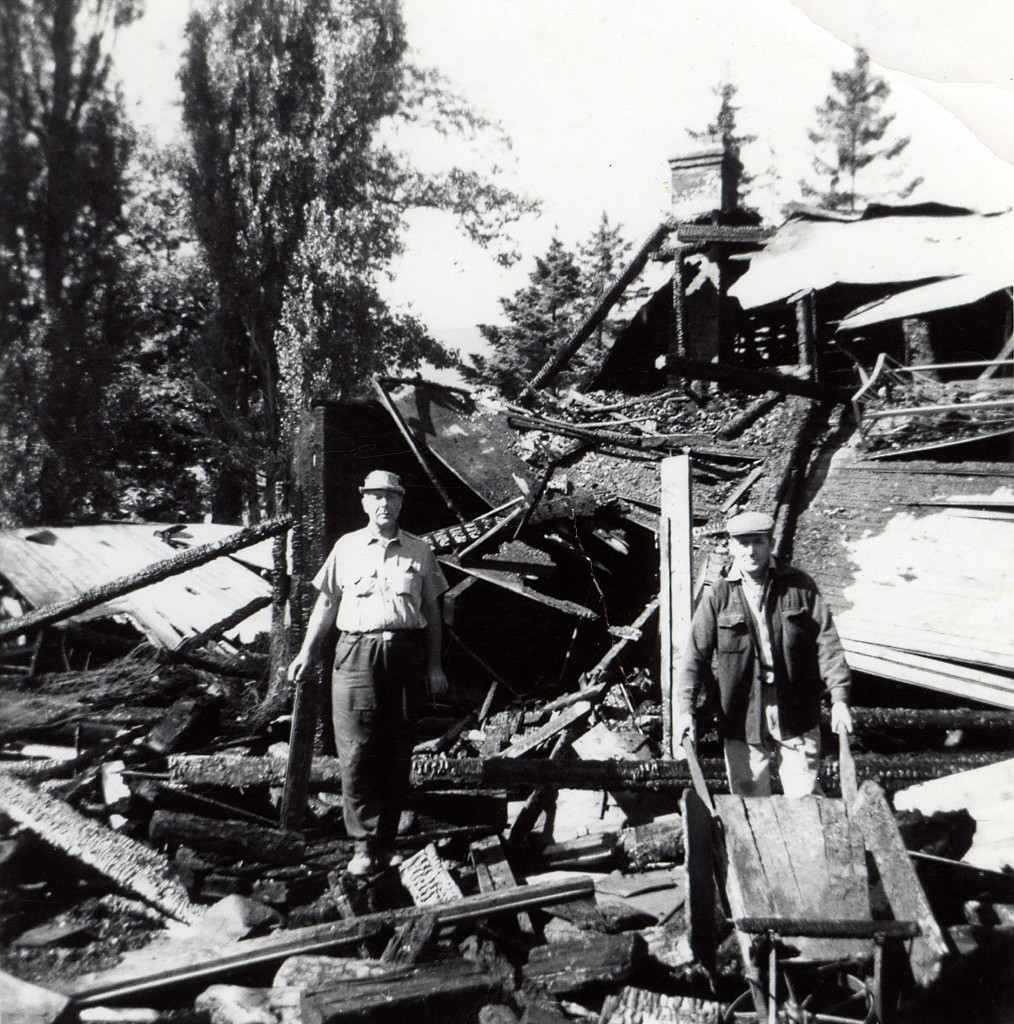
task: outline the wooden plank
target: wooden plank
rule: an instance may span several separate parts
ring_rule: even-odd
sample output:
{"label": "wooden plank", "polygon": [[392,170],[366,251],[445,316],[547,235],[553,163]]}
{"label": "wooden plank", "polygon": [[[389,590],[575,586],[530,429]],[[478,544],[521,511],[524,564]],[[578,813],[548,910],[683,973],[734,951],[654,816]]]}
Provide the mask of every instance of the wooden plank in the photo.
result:
{"label": "wooden plank", "polygon": [[591,934],[561,942],[534,947],[522,969],[524,987],[561,996],[573,996],[589,989],[626,982],[646,952],[645,940],[635,931],[615,935]]}
{"label": "wooden plank", "polygon": [[[505,913],[514,913],[542,906],[588,898],[595,892],[591,878],[581,877],[564,881],[524,885],[492,894],[481,894],[426,908],[412,907],[363,915],[349,920],[286,930],[264,937],[244,940],[208,951],[195,946],[194,939],[179,940],[170,948],[162,948],[153,964],[145,950],[129,955],[112,970],[76,977],[57,987],[72,996],[77,1005],[91,1005],[127,995],[164,990],[168,986],[217,977],[253,966],[274,963],[295,955],[321,952],[354,946],[368,938],[387,933],[402,924],[432,914],[440,927]],[[138,960],[147,964],[146,969],[138,969]]]}
{"label": "wooden plank", "polygon": [[31,830],[46,842],[98,871],[122,887],[137,894],[173,918],[186,923],[195,923],[201,917],[201,908],[194,905],[166,859],[150,848],[86,817],[67,804],[18,779],[0,773],[0,811]]}
{"label": "wooden plank", "polygon": [[[516,886],[517,882],[507,858],[500,836],[491,836],[471,844],[470,849],[470,856],[475,869],[480,892],[490,893],[499,890]],[[517,915],[518,924],[523,934],[534,935],[534,929],[530,916],[526,913]]]}
{"label": "wooden plank", "polygon": [[682,455],[663,459],[661,466],[661,508],[659,526],[660,574],[659,611],[659,637],[661,649],[661,678],[663,726],[663,751],[670,756],[676,755],[673,746],[673,704],[683,645],[688,637],[693,609],[692,600],[693,567],[692,562],[692,486],[690,456]]}
{"label": "wooden plank", "polygon": [[867,848],[872,855],[894,918],[918,922],[923,934],[912,941],[909,957],[915,981],[922,986],[929,986],[939,978],[949,947],[930,907],[903,843],[891,810],[881,788],[870,779],[862,784],[856,799],[849,808],[850,815],[862,830]]}
{"label": "wooden plank", "polygon": [[517,738],[499,754],[502,758],[511,759],[517,758],[535,749],[543,743],[586,717],[591,712],[591,704],[586,701],[580,701],[562,711],[544,726],[526,733]]}

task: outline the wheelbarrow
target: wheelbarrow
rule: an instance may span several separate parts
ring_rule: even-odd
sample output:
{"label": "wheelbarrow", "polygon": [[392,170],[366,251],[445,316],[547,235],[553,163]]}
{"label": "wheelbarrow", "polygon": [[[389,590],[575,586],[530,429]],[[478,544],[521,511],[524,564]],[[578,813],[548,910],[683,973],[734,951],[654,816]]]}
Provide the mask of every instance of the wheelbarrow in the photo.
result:
{"label": "wheelbarrow", "polygon": [[758,1020],[839,1023],[844,1021],[887,1022],[911,986],[929,986],[938,978],[949,947],[929,905],[882,789],[871,779],[858,788],[846,730],[839,731],[839,757],[842,797],[745,797],[709,794],[691,739],[684,743],[693,784],[683,795],[689,939],[697,960],[714,978],[719,934],[732,926],[742,958],[748,989],[730,1008],[726,1020],[734,1019],[744,1002],[752,1001]]}

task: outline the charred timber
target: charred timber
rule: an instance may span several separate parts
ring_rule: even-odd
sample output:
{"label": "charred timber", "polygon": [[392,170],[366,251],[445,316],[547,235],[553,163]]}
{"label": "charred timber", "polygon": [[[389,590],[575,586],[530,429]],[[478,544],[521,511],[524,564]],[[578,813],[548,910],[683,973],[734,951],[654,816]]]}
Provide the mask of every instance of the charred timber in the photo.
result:
{"label": "charred timber", "polygon": [[0,623],[0,640],[26,633],[65,619],[103,603],[179,574],[288,530],[294,520],[290,515],[282,515],[241,530],[217,542],[188,549],[173,557],[152,564],[138,572],[89,589],[75,597],[40,608],[21,616]]}
{"label": "charred timber", "polygon": [[[449,758],[437,756],[413,757],[412,788],[422,790],[483,789],[527,790],[543,786],[566,788],[617,791],[684,790],[691,782],[685,762],[657,760],[635,762],[618,760],[556,761],[520,758]],[[878,778],[888,790],[1003,760],[1010,755],[1002,751],[964,753],[858,754],[855,758],[859,778]],[[179,755],[169,757],[170,782],[181,785],[209,785],[231,788],[282,784],[286,762],[279,758],[220,755]],[[339,792],[341,785],[338,759],[318,756],[311,767],[310,786],[319,790]],[[719,757],[700,761],[710,787],[721,793],[726,787],[723,761]],[[821,769],[821,781],[835,789],[838,784],[837,759],[826,758]]]}
{"label": "charred timber", "polygon": [[680,374],[690,379],[706,380],[728,385],[749,393],[764,393],[777,390],[780,394],[792,394],[821,401],[843,403],[849,400],[848,393],[829,387],[821,386],[804,379],[770,370],[699,361],[686,358],[668,357],[665,370],[669,373]]}
{"label": "charred timber", "polygon": [[242,821],[213,819],[189,813],[155,810],[149,825],[149,839],[154,845],[185,844],[193,849],[225,854],[229,856],[276,863],[297,863],[305,850],[305,841],[299,833],[264,827]]}

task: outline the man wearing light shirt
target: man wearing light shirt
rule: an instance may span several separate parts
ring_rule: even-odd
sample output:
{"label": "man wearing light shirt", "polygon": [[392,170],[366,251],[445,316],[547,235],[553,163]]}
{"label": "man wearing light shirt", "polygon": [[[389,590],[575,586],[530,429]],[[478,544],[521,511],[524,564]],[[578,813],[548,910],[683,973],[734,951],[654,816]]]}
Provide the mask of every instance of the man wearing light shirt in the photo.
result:
{"label": "man wearing light shirt", "polygon": [[312,612],[303,645],[289,667],[288,678],[296,682],[316,660],[320,646],[333,624],[340,630],[332,682],[333,724],[342,777],[344,822],[356,851],[347,869],[352,875],[366,875],[390,862],[398,822],[410,776],[411,738],[407,715],[408,692],[422,674],[433,697],[446,693],[448,685],[441,663],[442,624],[439,599],[448,587],[430,546],[424,541],[399,529],[398,522],[405,491],[397,474],[376,470],[369,474],[360,490],[368,526],[340,537],[312,583],[320,592]]}
{"label": "man wearing light shirt", "polygon": [[785,795],[798,798],[819,791],[820,707],[825,691],[831,696],[831,729],[852,731],[852,722],[848,704],[851,677],[829,609],[810,576],[772,557],[773,519],[765,513],[747,512],[732,517],[727,524],[732,565],[724,576],[706,592],[695,612],[677,686],[674,741],[678,748],[687,735],[696,743],[696,707],[698,694],[717,685],[720,701],[719,732],[724,742],[726,767],[732,793],[745,796],[770,796],[772,768],[776,769]]}

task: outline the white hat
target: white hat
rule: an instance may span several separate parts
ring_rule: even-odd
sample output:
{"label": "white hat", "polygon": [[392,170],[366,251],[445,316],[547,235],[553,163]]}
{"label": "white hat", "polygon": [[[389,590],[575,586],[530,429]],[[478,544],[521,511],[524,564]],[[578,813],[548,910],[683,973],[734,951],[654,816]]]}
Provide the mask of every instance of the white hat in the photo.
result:
{"label": "white hat", "polygon": [[368,474],[363,484],[359,489],[361,494],[372,492],[392,491],[401,495],[405,495],[405,489],[398,475],[387,471],[375,470]]}

